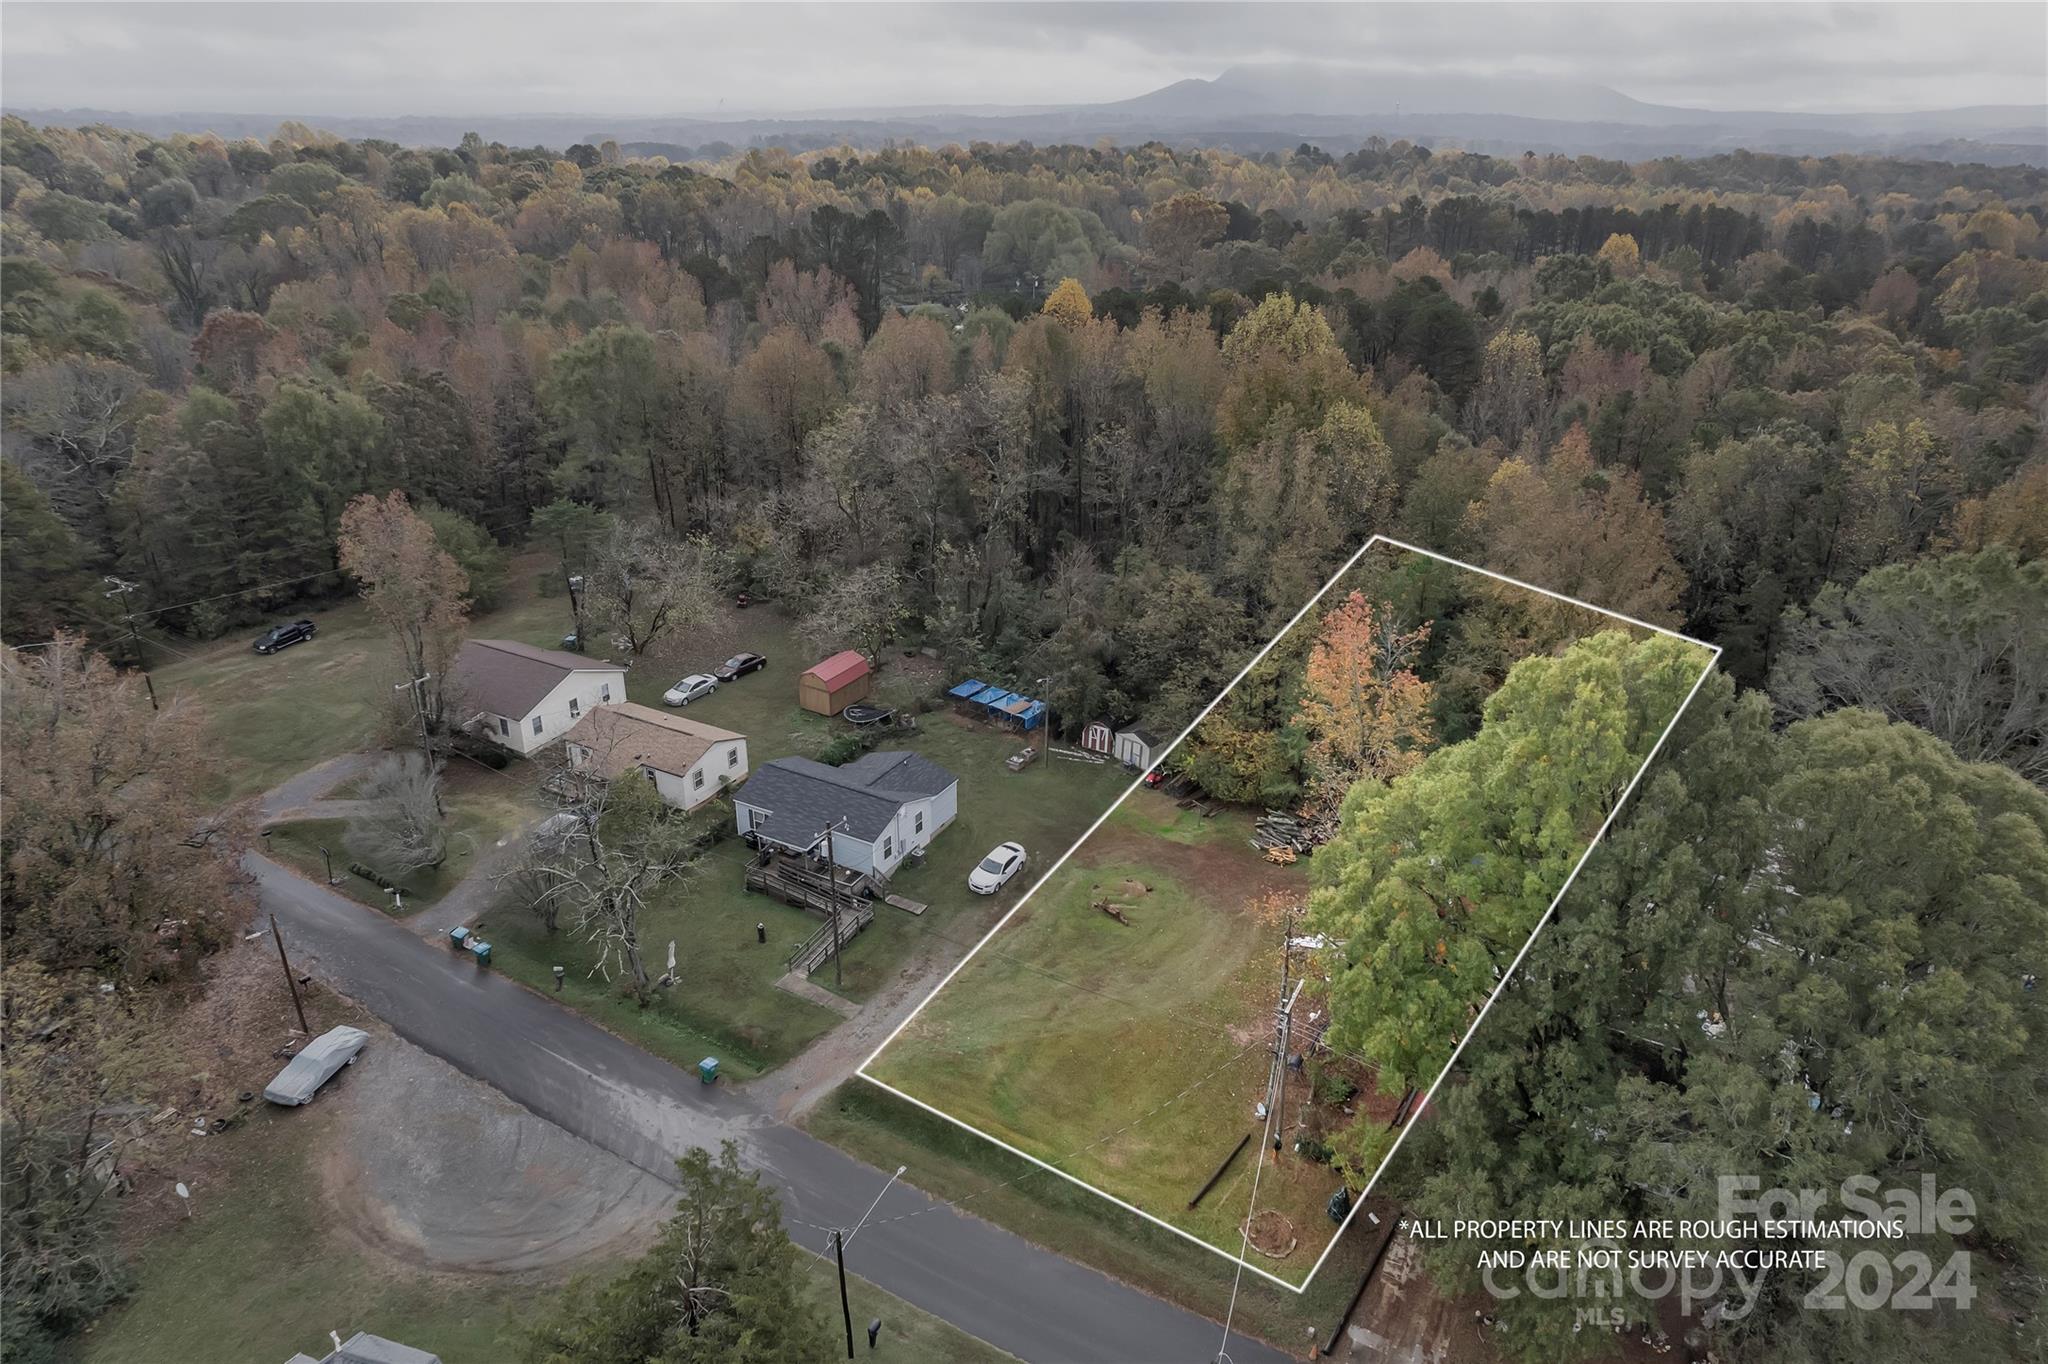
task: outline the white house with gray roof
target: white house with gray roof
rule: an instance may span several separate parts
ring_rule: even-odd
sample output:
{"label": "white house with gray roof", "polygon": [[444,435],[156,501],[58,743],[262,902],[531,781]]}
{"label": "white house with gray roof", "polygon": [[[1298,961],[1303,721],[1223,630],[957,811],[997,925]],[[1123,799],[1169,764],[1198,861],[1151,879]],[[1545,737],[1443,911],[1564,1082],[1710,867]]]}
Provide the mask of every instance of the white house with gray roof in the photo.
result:
{"label": "white house with gray roof", "polygon": [[464,719],[499,744],[522,754],[531,754],[563,736],[597,707],[626,701],[625,671],[615,664],[557,650],[544,649],[512,641],[476,639],[464,643],[454,666],[455,700],[461,706]]}
{"label": "white house with gray roof", "polygon": [[936,764],[912,752],[877,751],[837,768],[798,756],[776,759],[761,765],[733,795],[739,831],[765,846],[797,854],[823,854],[826,829],[830,827],[833,861],[843,868],[885,879],[912,853],[920,851],[957,816],[958,779]]}

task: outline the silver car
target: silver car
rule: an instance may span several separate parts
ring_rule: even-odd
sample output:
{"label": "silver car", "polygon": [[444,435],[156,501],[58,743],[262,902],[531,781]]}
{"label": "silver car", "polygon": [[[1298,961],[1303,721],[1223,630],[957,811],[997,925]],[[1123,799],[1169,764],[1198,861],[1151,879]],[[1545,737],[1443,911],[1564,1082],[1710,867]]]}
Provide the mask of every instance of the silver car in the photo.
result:
{"label": "silver car", "polygon": [[686,676],[664,693],[662,699],[665,705],[673,707],[686,705],[692,701],[711,694],[717,689],[717,679],[707,674],[700,673]]}
{"label": "silver car", "polygon": [[364,1030],[346,1026],[339,1026],[311,1041],[284,1067],[263,1092],[266,1099],[279,1105],[298,1106],[308,1103],[323,1084],[346,1065],[352,1065],[370,1037]]}

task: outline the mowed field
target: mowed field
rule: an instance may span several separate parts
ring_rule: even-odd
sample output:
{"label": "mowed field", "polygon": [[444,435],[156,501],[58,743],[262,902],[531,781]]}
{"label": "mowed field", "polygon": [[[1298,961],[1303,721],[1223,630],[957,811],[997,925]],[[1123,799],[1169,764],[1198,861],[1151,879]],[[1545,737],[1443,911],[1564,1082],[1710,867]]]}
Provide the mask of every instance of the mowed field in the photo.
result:
{"label": "mowed field", "polygon": [[[1224,1250],[1239,1254],[1263,1125],[1254,1112],[1269,1073],[1273,1005],[1279,988],[1281,928],[1254,920],[1246,902],[1268,891],[1306,895],[1306,869],[1265,864],[1247,845],[1248,815],[1226,810],[1208,819],[1153,791],[1135,791],[866,1069],[866,1074]],[[1323,1210],[1339,1181],[1333,1171],[1289,1151],[1258,1174],[1258,1208],[1280,1211],[1293,1226],[1294,1248],[1285,1255],[1250,1254],[1253,1265],[1300,1284],[1337,1231]],[[1252,1138],[1193,1210],[1187,1203],[1248,1133]],[[1127,925],[1093,906],[1104,898],[1126,908]]]}

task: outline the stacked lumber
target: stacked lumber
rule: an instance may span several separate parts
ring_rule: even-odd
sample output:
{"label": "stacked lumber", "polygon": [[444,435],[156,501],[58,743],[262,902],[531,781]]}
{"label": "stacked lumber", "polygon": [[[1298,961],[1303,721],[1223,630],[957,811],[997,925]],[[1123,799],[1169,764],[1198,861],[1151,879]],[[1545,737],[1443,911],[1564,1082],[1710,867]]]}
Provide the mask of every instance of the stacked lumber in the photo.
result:
{"label": "stacked lumber", "polygon": [[1252,847],[1274,861],[1282,860],[1271,855],[1282,850],[1292,855],[1283,860],[1292,862],[1294,856],[1310,856],[1316,848],[1327,841],[1336,833],[1337,821],[1333,816],[1308,817],[1270,809],[1255,822],[1254,831],[1249,841]]}

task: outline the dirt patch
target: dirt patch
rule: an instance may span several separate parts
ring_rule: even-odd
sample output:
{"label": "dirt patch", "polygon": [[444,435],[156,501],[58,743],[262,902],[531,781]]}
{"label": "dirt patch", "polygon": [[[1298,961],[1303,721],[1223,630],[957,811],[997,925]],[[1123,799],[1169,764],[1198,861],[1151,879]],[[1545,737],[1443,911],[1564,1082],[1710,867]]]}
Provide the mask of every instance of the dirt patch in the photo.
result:
{"label": "dirt patch", "polygon": [[558,1267],[641,1250],[674,1206],[671,1187],[545,1121],[429,1055],[386,1034],[376,1038],[347,1077],[347,1091],[317,1159],[324,1189],[342,1225],[365,1243],[397,1259],[432,1269],[498,1273]]}
{"label": "dirt patch", "polygon": [[1269,1258],[1282,1259],[1293,1252],[1298,1243],[1298,1236],[1291,1220],[1276,1210],[1268,1209],[1259,1212],[1250,1219],[1247,1230],[1248,1243],[1252,1249]]}

